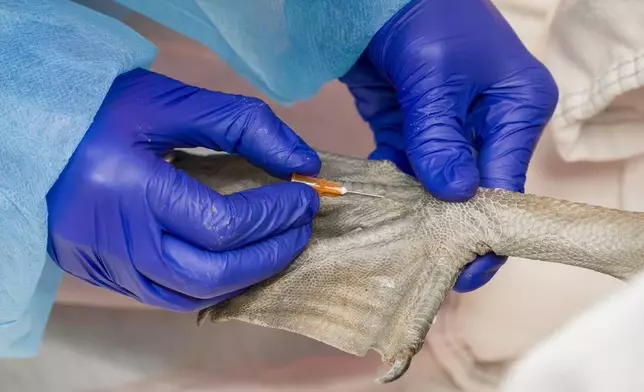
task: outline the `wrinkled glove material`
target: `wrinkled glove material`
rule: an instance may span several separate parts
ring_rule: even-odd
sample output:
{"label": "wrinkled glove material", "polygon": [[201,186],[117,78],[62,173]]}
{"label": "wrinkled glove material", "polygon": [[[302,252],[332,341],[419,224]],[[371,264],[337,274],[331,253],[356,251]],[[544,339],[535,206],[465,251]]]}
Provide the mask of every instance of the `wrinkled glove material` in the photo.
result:
{"label": "wrinkled glove material", "polygon": [[[47,196],[49,219],[48,252],[56,264],[69,273],[93,284],[131,297],[146,304],[176,311],[194,311],[226,300],[243,290],[280,272],[302,251],[311,235],[311,222],[318,208],[320,198],[312,187],[292,182],[262,187],[226,196],[204,186],[184,172],[178,171],[163,158],[175,148],[204,147],[236,154],[278,177],[288,179],[293,172],[316,176],[321,168],[318,156],[259,99],[202,89],[145,69],[136,69],[118,77],[112,85],[91,126]],[[230,181],[243,182],[245,176],[241,175]]]}
{"label": "wrinkled glove material", "polygon": [[47,215],[45,196],[91,123],[95,114],[116,76],[135,67],[147,67],[156,55],[153,45],[123,24],[70,1],[13,0],[0,2],[0,119],[0,155],[2,169],[0,173],[0,246],[3,251],[0,260],[0,357],[25,357],[33,355],[38,351],[46,323],[62,274],[60,270],[46,257]]}
{"label": "wrinkled glove material", "polygon": [[238,72],[248,79],[265,94],[283,104],[312,97],[324,83],[344,75],[364,50],[373,36],[408,0],[323,0],[311,1],[289,0],[117,0],[122,4],[199,42],[214,51]]}

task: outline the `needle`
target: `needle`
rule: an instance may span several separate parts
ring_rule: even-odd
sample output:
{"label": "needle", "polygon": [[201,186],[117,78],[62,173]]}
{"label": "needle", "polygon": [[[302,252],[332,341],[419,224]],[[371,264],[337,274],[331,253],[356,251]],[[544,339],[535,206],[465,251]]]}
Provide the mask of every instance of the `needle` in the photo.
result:
{"label": "needle", "polygon": [[356,191],[348,190],[339,183],[323,179],[299,175],[300,174],[293,174],[291,180],[293,182],[299,182],[310,186],[314,188],[320,196],[329,196],[333,197],[343,195],[349,193],[372,197],[383,198],[384,196]]}
{"label": "needle", "polygon": [[366,193],[354,191],[350,191],[343,187],[345,191],[345,193],[349,193],[354,194],[368,196],[372,197],[383,198],[383,196],[379,195]]}

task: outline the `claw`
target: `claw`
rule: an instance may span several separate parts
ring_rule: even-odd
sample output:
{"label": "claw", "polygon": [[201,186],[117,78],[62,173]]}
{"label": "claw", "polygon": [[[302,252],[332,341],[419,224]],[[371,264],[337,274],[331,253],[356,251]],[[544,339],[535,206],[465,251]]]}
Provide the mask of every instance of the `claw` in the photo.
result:
{"label": "claw", "polygon": [[381,377],[376,380],[377,383],[386,384],[395,381],[404,375],[408,369],[411,363],[412,357],[410,356],[404,357],[406,358],[396,360],[388,373]]}
{"label": "claw", "polygon": [[210,313],[207,308],[203,310],[199,311],[197,321],[197,326],[202,326],[206,319],[210,314]]}

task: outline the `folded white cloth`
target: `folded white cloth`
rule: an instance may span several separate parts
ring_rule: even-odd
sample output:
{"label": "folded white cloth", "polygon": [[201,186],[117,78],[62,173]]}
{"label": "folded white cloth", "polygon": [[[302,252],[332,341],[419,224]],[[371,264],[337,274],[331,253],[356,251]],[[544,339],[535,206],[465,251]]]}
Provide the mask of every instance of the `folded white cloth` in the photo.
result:
{"label": "folded white cloth", "polygon": [[642,105],[644,93],[639,90],[644,81],[644,3],[630,0],[563,0],[559,6],[550,26],[544,59],[560,87],[560,101],[552,122],[558,149],[564,159],[571,161],[604,161],[631,158],[644,152],[644,143],[641,126],[644,116]]}

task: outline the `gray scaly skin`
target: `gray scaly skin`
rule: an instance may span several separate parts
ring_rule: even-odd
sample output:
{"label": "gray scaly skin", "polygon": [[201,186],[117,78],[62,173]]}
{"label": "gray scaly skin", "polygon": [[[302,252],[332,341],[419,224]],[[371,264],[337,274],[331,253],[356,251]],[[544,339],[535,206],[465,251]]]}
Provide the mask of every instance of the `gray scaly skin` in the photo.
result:
{"label": "gray scaly skin", "polygon": [[[475,197],[464,203],[450,203],[437,200],[424,190],[415,179],[401,172],[391,162],[366,160],[321,153],[322,166],[321,177],[342,182],[350,189],[379,194],[385,198],[376,198],[354,195],[322,199],[320,210],[314,221],[312,238],[303,253],[282,273],[252,287],[240,296],[200,312],[200,322],[207,318],[214,321],[239,320],[257,325],[291,331],[320,341],[354,355],[364,356],[371,349],[378,351],[392,368],[379,382],[393,382],[406,372],[414,355],[420,350],[434,318],[462,268],[477,256],[492,251],[499,255],[562,263],[594,270],[621,279],[626,279],[644,268],[644,214],[610,209],[493,189],[480,189]],[[171,163],[221,193],[227,194],[279,181],[237,156],[217,155],[206,157],[176,153]]]}

